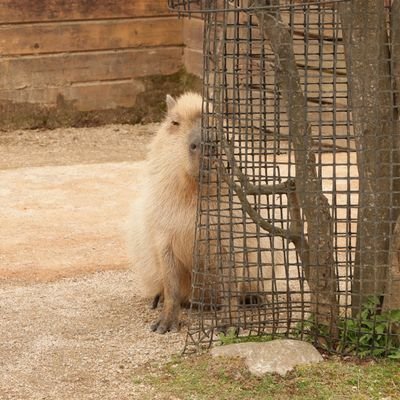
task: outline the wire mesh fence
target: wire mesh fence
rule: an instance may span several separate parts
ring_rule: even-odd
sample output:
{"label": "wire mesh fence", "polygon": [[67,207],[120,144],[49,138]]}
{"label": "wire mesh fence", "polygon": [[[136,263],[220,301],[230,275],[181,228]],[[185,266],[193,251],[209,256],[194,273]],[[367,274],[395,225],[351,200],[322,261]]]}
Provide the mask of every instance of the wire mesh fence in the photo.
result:
{"label": "wire mesh fence", "polygon": [[283,336],[311,340],[320,347],[333,352],[399,356],[400,287],[398,210],[400,199],[398,161],[400,62],[400,1],[368,1],[369,5],[360,0],[317,1],[281,0],[169,0],[170,8],[184,14],[199,13],[204,20],[203,116],[202,120],[203,154],[193,277],[192,310],[187,342],[187,351],[209,346],[220,338],[221,333],[242,336]]}

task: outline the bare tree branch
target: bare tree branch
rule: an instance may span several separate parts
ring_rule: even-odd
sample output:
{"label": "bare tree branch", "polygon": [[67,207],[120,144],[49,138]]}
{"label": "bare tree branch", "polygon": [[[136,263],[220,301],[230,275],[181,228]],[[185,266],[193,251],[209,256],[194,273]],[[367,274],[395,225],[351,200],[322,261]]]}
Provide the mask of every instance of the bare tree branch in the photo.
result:
{"label": "bare tree branch", "polygon": [[[277,8],[267,8],[255,11],[260,29],[264,36],[270,43],[275,56],[276,72],[283,99],[285,101],[288,114],[290,138],[294,145],[296,170],[296,188],[299,202],[308,224],[309,256],[309,269],[304,271],[311,290],[312,311],[316,322],[330,327],[332,335],[335,336],[338,308],[335,291],[336,287],[336,277],[333,256],[333,230],[329,204],[322,192],[322,184],[320,179],[317,175],[315,155],[312,149],[311,127],[307,121],[306,100],[302,91],[293,48],[293,44],[287,27],[282,21]],[[254,7],[278,6],[280,0],[249,0],[249,6]]]}
{"label": "bare tree branch", "polygon": [[[239,179],[241,185],[236,184],[233,179],[229,174],[220,160],[219,168],[222,178],[229,187],[233,188],[241,203],[244,211],[248,214],[255,224],[260,226],[260,227],[274,236],[279,236],[288,240],[294,244],[297,252],[308,275],[310,266],[309,251],[309,247],[308,242],[304,234],[304,227],[301,216],[300,207],[296,191],[296,185],[294,180],[290,180],[274,185],[264,185],[256,186],[249,183],[247,178],[236,164],[236,161],[233,155],[233,146],[221,134],[219,138],[222,144],[229,163],[232,169],[233,175]],[[257,212],[253,208],[247,199],[246,195],[257,194],[273,195],[278,193],[287,195],[290,220],[290,228],[287,230],[277,227],[267,221]]]}
{"label": "bare tree branch", "polygon": [[[246,189],[247,179],[236,165],[233,155],[231,146],[221,134],[220,139],[222,143],[229,162],[233,170],[233,174],[238,178],[242,185],[235,184],[234,180],[227,171],[222,162],[220,162],[219,167],[222,177],[229,187],[233,188],[241,203],[244,211],[248,214],[255,224],[259,225],[260,227],[274,236],[280,236],[292,242],[299,242],[301,239],[301,232],[294,233],[289,230],[286,230],[275,226],[267,221],[257,212],[253,209],[246,196],[249,194]],[[286,182],[280,185],[281,193],[283,193],[282,188],[286,188],[286,194],[294,186],[288,182]],[[268,189],[273,191],[273,185]],[[270,192],[266,194],[272,194],[275,192]]]}
{"label": "bare tree branch", "polygon": [[237,167],[233,153],[233,147],[231,143],[228,143],[225,137],[220,137],[225,152],[228,158],[228,160],[233,170],[234,175],[238,178],[244,191],[248,195],[267,195],[282,194],[286,194],[290,188],[290,186],[295,182],[291,181],[287,181],[282,183],[270,185],[254,185],[250,183],[248,177]]}
{"label": "bare tree branch", "polygon": [[306,276],[310,276],[310,252],[308,240],[305,236],[305,231],[303,221],[301,217],[301,214],[298,196],[296,191],[294,187],[294,190],[290,190],[287,194],[288,198],[288,204],[290,219],[290,227],[289,229],[297,240],[293,240],[296,250],[302,262],[303,268],[304,266]]}

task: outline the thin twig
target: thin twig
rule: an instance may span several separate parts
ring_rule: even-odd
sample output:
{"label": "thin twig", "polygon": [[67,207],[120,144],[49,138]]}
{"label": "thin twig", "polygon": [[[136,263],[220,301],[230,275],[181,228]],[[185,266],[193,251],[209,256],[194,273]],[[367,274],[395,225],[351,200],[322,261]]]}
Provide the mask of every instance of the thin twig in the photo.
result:
{"label": "thin twig", "polygon": [[239,179],[241,185],[244,189],[246,195],[264,195],[285,194],[291,189],[290,186],[294,182],[289,180],[278,184],[268,185],[254,185],[250,183],[248,178],[237,166],[233,154],[233,147],[231,143],[228,143],[226,139],[224,137],[220,138],[222,143],[229,162],[233,170],[234,175]]}
{"label": "thin twig", "polygon": [[[260,226],[260,227],[274,236],[280,236],[292,242],[300,242],[302,235],[299,233],[295,233],[291,231],[277,227],[265,220],[258,212],[253,209],[246,196],[250,194],[247,190],[248,185],[253,186],[253,188],[260,192],[261,186],[267,189],[265,194],[273,194],[278,193],[278,191],[274,190],[274,185],[263,185],[258,187],[249,184],[247,178],[237,166],[231,150],[232,150],[232,146],[221,133],[219,140],[220,139],[234,175],[239,179],[241,185],[236,184],[220,160],[219,167],[223,180],[234,190],[240,201],[244,211],[248,214],[255,224]],[[293,181],[288,181],[278,185],[279,189],[279,193],[286,193],[293,189]]]}

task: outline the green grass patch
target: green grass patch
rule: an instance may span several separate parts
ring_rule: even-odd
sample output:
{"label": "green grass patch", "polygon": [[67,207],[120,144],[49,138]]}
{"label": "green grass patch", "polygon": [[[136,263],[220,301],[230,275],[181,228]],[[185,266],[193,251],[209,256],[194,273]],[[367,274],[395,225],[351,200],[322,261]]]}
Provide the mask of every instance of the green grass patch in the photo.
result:
{"label": "green grass patch", "polygon": [[341,399],[400,399],[400,363],[396,360],[353,362],[344,362],[334,358],[313,366],[300,367],[283,377],[269,374],[262,378],[254,377],[249,373],[242,360],[236,359],[212,358],[208,355],[186,357],[178,357],[162,367],[149,366],[147,370],[136,376],[133,385],[140,384],[149,386],[164,399],[199,400],[214,399],[219,400],[242,399],[257,400],[304,399],[308,400]]}
{"label": "green grass patch", "polygon": [[233,328],[232,330],[228,330],[228,332],[224,334],[225,333],[220,333],[219,337],[219,341],[221,345],[226,345],[239,343],[254,342],[267,342],[277,338],[277,336],[273,337],[272,335],[244,336],[238,336]]}

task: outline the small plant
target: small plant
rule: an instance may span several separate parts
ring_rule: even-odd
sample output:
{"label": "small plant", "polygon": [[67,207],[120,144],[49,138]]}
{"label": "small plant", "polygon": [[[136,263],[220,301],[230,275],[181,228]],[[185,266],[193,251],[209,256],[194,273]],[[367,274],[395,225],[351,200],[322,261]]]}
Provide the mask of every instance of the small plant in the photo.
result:
{"label": "small plant", "polygon": [[[382,313],[379,312],[380,302],[377,297],[370,297],[362,307],[361,311],[356,317],[351,319],[343,316],[338,320],[339,334],[339,339],[333,349],[343,354],[356,354],[361,357],[379,357],[386,356],[393,359],[400,359],[400,340],[399,331],[395,332],[394,329],[400,326],[400,310],[393,310]],[[294,337],[305,341],[312,342],[317,338],[325,338],[329,337],[327,327],[323,325],[316,324],[312,316],[306,320],[298,323],[292,333]],[[324,346],[324,342],[319,340],[318,344],[326,350],[333,350],[328,346]]]}
{"label": "small plant", "polygon": [[221,332],[219,335],[219,338],[221,345],[227,345],[235,343],[238,343],[238,337],[236,333],[235,329],[229,329],[225,332]]}
{"label": "small plant", "polygon": [[312,315],[305,320],[298,322],[292,332],[293,337],[296,339],[311,343],[316,344],[324,350],[328,351],[332,348],[331,344],[329,340],[330,335],[329,332],[329,327],[325,325],[317,323]]}
{"label": "small plant", "polygon": [[393,359],[400,359],[400,352],[399,337],[396,337],[393,331],[394,326],[400,324],[400,310],[393,310],[379,313],[380,300],[375,297],[370,297],[363,306],[359,314],[353,319],[343,319],[340,323],[340,341],[339,350],[350,354],[356,353],[361,357],[373,356],[374,357],[387,356]]}
{"label": "small plant", "polygon": [[[294,338],[313,343],[318,341],[318,346],[328,351],[335,350],[342,354],[357,355],[362,358],[369,357],[381,357],[386,356],[392,359],[400,359],[400,335],[399,331],[400,323],[400,309],[387,311],[382,313],[379,312],[380,302],[377,297],[370,297],[363,306],[359,314],[354,318],[347,318],[343,316],[338,320],[339,337],[334,346],[326,340],[329,338],[329,327],[315,323],[313,316],[303,321],[298,322],[291,334]],[[220,334],[219,338],[222,345],[247,342],[263,342],[275,339],[272,335],[252,336],[238,336],[235,329],[231,329],[224,334]]]}

